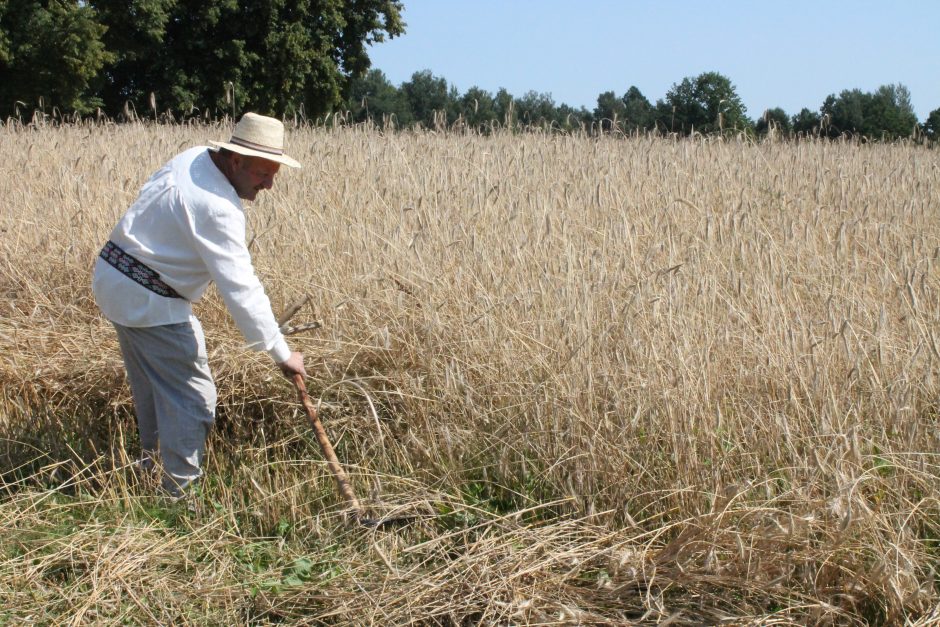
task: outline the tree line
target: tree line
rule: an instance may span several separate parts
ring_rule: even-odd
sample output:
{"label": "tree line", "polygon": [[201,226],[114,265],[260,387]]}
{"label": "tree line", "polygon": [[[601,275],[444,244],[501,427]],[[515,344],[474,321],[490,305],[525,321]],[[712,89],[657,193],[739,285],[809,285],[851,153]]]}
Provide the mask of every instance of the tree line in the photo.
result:
{"label": "tree line", "polygon": [[392,84],[380,70],[372,69],[361,78],[352,81],[345,108],[356,122],[370,121],[382,125],[437,127],[459,125],[485,130],[497,126],[539,126],[563,129],[589,128],[599,132],[689,134],[741,133],[762,136],[772,133],[785,137],[797,135],[835,137],[848,135],[879,139],[917,138],[940,139],[940,108],[932,112],[922,124],[914,114],[909,90],[902,84],[880,86],[874,93],[853,89],[828,96],[816,111],[805,108],[791,116],[781,108],[771,108],[755,120],[750,119],[732,81],[720,73],[706,72],[694,77],[687,77],[672,86],[665,96],[653,103],[634,85],[619,97],[612,90],[599,94],[594,109],[556,104],[550,94],[531,91],[518,98],[501,88],[494,94],[475,86],[461,94],[443,78],[434,76],[429,70],[418,71],[398,87]]}
{"label": "tree line", "polygon": [[793,115],[774,107],[751,120],[730,78],[714,71],[683,79],[653,103],[634,85],[618,96],[613,90],[599,94],[594,109],[555,103],[550,94],[530,91],[518,97],[501,88],[495,94],[475,86],[461,94],[443,78],[421,70],[397,87],[379,70],[369,69],[368,46],[403,34],[402,3],[394,0],[141,0],[0,0],[0,118],[30,116],[34,110],[79,116],[102,115],[114,118],[213,119],[247,110],[311,120],[338,113],[351,121],[403,128],[419,125],[429,128],[466,127],[485,131],[499,126],[577,129],[626,134],[653,132],[678,135],[724,133],[869,137],[873,139],[920,138],[940,140],[940,107],[918,122],[912,108],[909,90],[902,84],[880,86],[874,93],[853,88],[829,95],[816,111],[805,108]]}

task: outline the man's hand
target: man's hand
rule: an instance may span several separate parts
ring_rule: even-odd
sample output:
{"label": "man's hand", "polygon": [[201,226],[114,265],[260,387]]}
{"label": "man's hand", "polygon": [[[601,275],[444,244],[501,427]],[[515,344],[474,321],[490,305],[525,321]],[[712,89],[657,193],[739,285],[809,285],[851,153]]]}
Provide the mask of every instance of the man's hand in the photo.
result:
{"label": "man's hand", "polygon": [[292,378],[295,374],[299,374],[305,378],[306,374],[302,353],[296,352],[292,352],[289,358],[283,362],[278,364],[283,374],[288,378]]}

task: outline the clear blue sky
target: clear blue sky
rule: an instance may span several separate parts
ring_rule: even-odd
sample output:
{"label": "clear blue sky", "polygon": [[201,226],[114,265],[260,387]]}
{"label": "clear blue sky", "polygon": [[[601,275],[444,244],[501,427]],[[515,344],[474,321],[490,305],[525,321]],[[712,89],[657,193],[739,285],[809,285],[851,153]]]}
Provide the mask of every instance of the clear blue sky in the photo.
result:
{"label": "clear blue sky", "polygon": [[940,108],[940,0],[824,0],[766,1],[756,0],[404,0],[405,35],[373,46],[369,52],[374,68],[380,69],[397,86],[425,68],[462,92],[475,85],[493,93],[503,86],[517,98],[530,90],[550,93],[556,103],[594,108],[598,94],[609,90],[621,96],[635,84],[652,103],[663,97],[673,84],[706,71],[718,71],[732,80],[751,118],[758,118],[766,108],[781,107],[791,116],[804,107],[817,110],[827,95],[854,88],[872,92],[885,83],[901,83],[909,87],[916,116],[923,121],[931,110]]}

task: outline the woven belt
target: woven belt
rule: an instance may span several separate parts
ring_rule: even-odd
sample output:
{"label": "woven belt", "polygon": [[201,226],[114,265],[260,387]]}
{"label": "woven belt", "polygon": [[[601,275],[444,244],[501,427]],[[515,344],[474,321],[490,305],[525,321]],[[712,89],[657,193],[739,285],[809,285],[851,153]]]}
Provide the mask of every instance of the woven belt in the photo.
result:
{"label": "woven belt", "polygon": [[100,257],[126,276],[158,295],[170,298],[183,298],[180,294],[162,280],[157,272],[135,258],[109,240],[101,250]]}

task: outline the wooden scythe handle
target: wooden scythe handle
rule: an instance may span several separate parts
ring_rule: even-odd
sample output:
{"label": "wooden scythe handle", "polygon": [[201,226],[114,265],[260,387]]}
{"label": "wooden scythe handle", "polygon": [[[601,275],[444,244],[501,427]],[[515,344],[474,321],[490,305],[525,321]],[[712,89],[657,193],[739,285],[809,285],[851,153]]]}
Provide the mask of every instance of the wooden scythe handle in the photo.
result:
{"label": "wooden scythe handle", "polygon": [[317,414],[316,407],[307,394],[303,378],[301,374],[294,374],[292,380],[298,392],[300,401],[304,407],[319,444],[326,459],[328,468],[336,483],[339,493],[357,518],[361,517],[362,511],[360,504],[352,488],[351,484],[336,455],[323,426]]}

